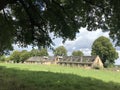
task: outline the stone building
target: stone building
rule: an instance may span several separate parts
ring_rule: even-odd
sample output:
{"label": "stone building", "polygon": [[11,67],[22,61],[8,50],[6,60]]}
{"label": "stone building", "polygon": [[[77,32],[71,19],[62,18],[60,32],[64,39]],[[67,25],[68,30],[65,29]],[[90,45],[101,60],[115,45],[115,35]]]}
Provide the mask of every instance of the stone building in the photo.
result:
{"label": "stone building", "polygon": [[46,57],[47,56],[41,57],[37,57],[39,56],[35,57],[32,57],[25,61],[25,63],[31,63],[46,64],[56,64],[68,66],[79,66],[88,67],[97,68],[98,67],[103,68],[103,64],[102,61],[99,56],[81,56],[83,57],[77,56],[62,56],[64,57],[60,56],[56,57],[52,56],[54,57],[50,56]]}

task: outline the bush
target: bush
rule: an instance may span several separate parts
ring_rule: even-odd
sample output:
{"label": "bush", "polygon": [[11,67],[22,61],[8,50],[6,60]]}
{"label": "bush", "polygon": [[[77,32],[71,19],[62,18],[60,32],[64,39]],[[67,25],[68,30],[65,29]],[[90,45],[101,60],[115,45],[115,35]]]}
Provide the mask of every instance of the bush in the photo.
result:
{"label": "bush", "polygon": [[0,62],[4,62],[6,60],[4,55],[2,56],[0,56]]}

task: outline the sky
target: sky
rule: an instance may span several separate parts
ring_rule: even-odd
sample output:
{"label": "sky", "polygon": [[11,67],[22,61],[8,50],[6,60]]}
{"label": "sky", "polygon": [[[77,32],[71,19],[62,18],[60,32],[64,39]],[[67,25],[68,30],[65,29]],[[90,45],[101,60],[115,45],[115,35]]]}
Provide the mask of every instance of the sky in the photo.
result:
{"label": "sky", "polygon": [[[63,46],[67,49],[68,53],[68,55],[71,55],[72,51],[77,50],[81,50],[84,54],[86,56],[90,56],[91,54],[91,47],[93,43],[97,38],[101,36],[105,36],[105,37],[109,38],[109,32],[102,32],[101,30],[93,31],[88,31],[84,28],[80,29],[80,34],[79,32],[76,36],[76,39],[72,40],[74,41],[67,40],[63,45],[62,40],[62,38],[57,38],[52,41],[55,43],[54,49],[55,48],[59,46]],[[16,45],[14,45],[14,49],[17,50],[21,50],[19,51],[24,50],[28,50],[29,52],[32,48],[33,47],[29,46],[26,48],[20,48]],[[117,51],[119,54],[119,56],[120,57],[120,47],[115,47]],[[119,57],[116,61],[115,60],[115,64],[120,64],[120,59]],[[49,55],[52,56],[53,56],[52,50],[48,49]],[[53,37],[53,34],[51,34],[51,37]],[[111,39],[111,43],[113,43],[112,41]]]}

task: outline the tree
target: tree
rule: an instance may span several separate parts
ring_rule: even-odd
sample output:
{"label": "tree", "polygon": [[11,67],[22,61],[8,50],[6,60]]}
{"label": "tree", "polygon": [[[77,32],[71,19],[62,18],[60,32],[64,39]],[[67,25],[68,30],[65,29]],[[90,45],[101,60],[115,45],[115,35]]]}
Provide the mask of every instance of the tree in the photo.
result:
{"label": "tree", "polygon": [[55,57],[56,56],[67,56],[67,51],[65,47],[64,46],[61,46],[57,47],[53,52]]}
{"label": "tree", "polygon": [[30,51],[30,55],[31,57],[38,56],[38,54],[39,50],[37,49],[33,49]]}
{"label": "tree", "polygon": [[6,59],[5,55],[1,55],[3,56],[0,56],[0,62],[2,62],[6,61]]}
{"label": "tree", "polygon": [[51,38],[49,35],[50,32],[55,33],[53,34],[57,37],[61,37],[65,40],[68,39],[73,40],[78,32],[79,32],[79,28],[84,27],[82,28],[86,27],[89,31],[100,29],[104,31],[109,30],[109,34],[112,39],[116,41],[116,45],[120,45],[120,12],[119,14],[120,9],[119,7],[120,5],[119,0],[0,0],[0,29],[1,27],[0,34],[0,54],[2,54],[6,52],[4,51],[11,50],[12,44],[14,43],[24,47],[28,45],[50,47],[53,43]]}
{"label": "tree", "polygon": [[31,56],[48,56],[49,55],[47,49],[44,48],[40,50],[39,49],[35,49],[31,50]]}
{"label": "tree", "polygon": [[14,51],[13,52],[9,57],[8,59],[9,59],[15,63],[17,63],[22,62],[22,63],[30,57],[30,53],[29,52],[25,50],[19,51],[16,50]]}
{"label": "tree", "polygon": [[118,58],[118,53],[117,53],[115,48],[113,46],[109,39],[103,36],[100,37],[94,41],[94,42],[92,46],[92,53],[90,54],[95,55],[99,55],[105,67],[105,63],[107,62],[110,66],[110,64],[114,64],[114,60]]}
{"label": "tree", "polygon": [[79,51],[74,51],[72,52],[72,56],[84,56],[83,52],[78,50]]}
{"label": "tree", "polygon": [[22,63],[30,57],[30,52],[26,51],[27,50],[22,50],[20,53],[20,62],[22,62]]}
{"label": "tree", "polygon": [[39,55],[40,56],[48,56],[49,55],[47,49],[44,48],[40,50]]}
{"label": "tree", "polygon": [[15,63],[19,63],[21,61],[20,56],[21,53],[19,53],[21,52],[16,50],[14,51],[13,52],[10,56],[10,60],[14,62]]}

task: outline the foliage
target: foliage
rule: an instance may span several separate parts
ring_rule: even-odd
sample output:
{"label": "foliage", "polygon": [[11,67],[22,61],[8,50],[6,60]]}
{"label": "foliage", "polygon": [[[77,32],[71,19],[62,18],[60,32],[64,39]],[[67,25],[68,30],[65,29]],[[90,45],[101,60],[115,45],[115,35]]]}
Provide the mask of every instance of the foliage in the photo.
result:
{"label": "foliage", "polygon": [[44,48],[40,50],[38,49],[34,49],[30,51],[32,57],[33,56],[48,56],[49,55],[47,49]]}
{"label": "foliage", "polygon": [[120,9],[119,7],[120,5],[119,0],[1,0],[0,3],[0,28],[1,26],[0,35],[0,50],[1,54],[5,53],[6,50],[11,50],[12,47],[12,43],[16,43],[20,45],[21,46],[26,46],[28,45],[49,47],[52,43],[51,37],[49,35],[50,32],[55,33],[53,34],[57,37],[61,37],[65,40],[68,39],[73,40],[81,27],[85,27],[90,31],[94,30],[101,29],[104,31],[108,31],[109,29],[109,34],[112,39],[116,41],[116,45],[120,45],[120,12],[119,14]]}
{"label": "foliage", "polygon": [[118,57],[118,53],[117,53],[115,48],[113,46],[109,39],[103,36],[100,37],[94,41],[93,45],[92,46],[92,53],[90,54],[95,55],[99,55],[104,65],[105,66],[106,66],[105,64],[107,61],[107,65],[114,64],[115,59],[119,58]]}
{"label": "foliage", "polygon": [[6,58],[5,55],[1,55],[3,56],[0,56],[0,61],[3,62],[7,59]]}
{"label": "foliage", "polygon": [[57,47],[53,52],[55,57],[56,56],[67,56],[67,51],[65,47],[64,46],[61,46]]}
{"label": "foliage", "polygon": [[48,56],[49,55],[47,49],[44,48],[40,50],[39,55],[40,56]]}
{"label": "foliage", "polygon": [[38,56],[39,50],[37,49],[32,49],[30,52],[30,56],[32,57],[33,56]]}
{"label": "foliage", "polygon": [[78,50],[79,51],[74,51],[72,52],[72,56],[84,56],[83,52]]}
{"label": "foliage", "polygon": [[29,52],[25,50],[24,50],[20,52],[20,60],[22,63],[30,57],[30,52]]}
{"label": "foliage", "polygon": [[14,62],[15,63],[19,63],[20,61],[20,52],[16,50],[14,51],[13,52],[10,56],[10,60]]}
{"label": "foliage", "polygon": [[[3,55],[3,54],[10,54],[8,53],[9,50],[13,50],[12,43],[13,43],[13,38],[14,38],[14,29],[11,28],[11,26],[8,24],[4,16],[0,13],[0,55]],[[0,3],[0,6],[1,6],[1,3]],[[0,1],[1,2],[1,1]]]}
{"label": "foliage", "polygon": [[15,50],[17,51],[12,51],[14,52],[10,55],[9,59],[15,63],[17,63],[22,62],[22,63],[30,57],[30,53],[25,50],[21,51],[22,52]]}
{"label": "foliage", "polygon": [[6,56],[8,57],[5,57],[5,61],[8,62],[10,62],[10,56]]}

